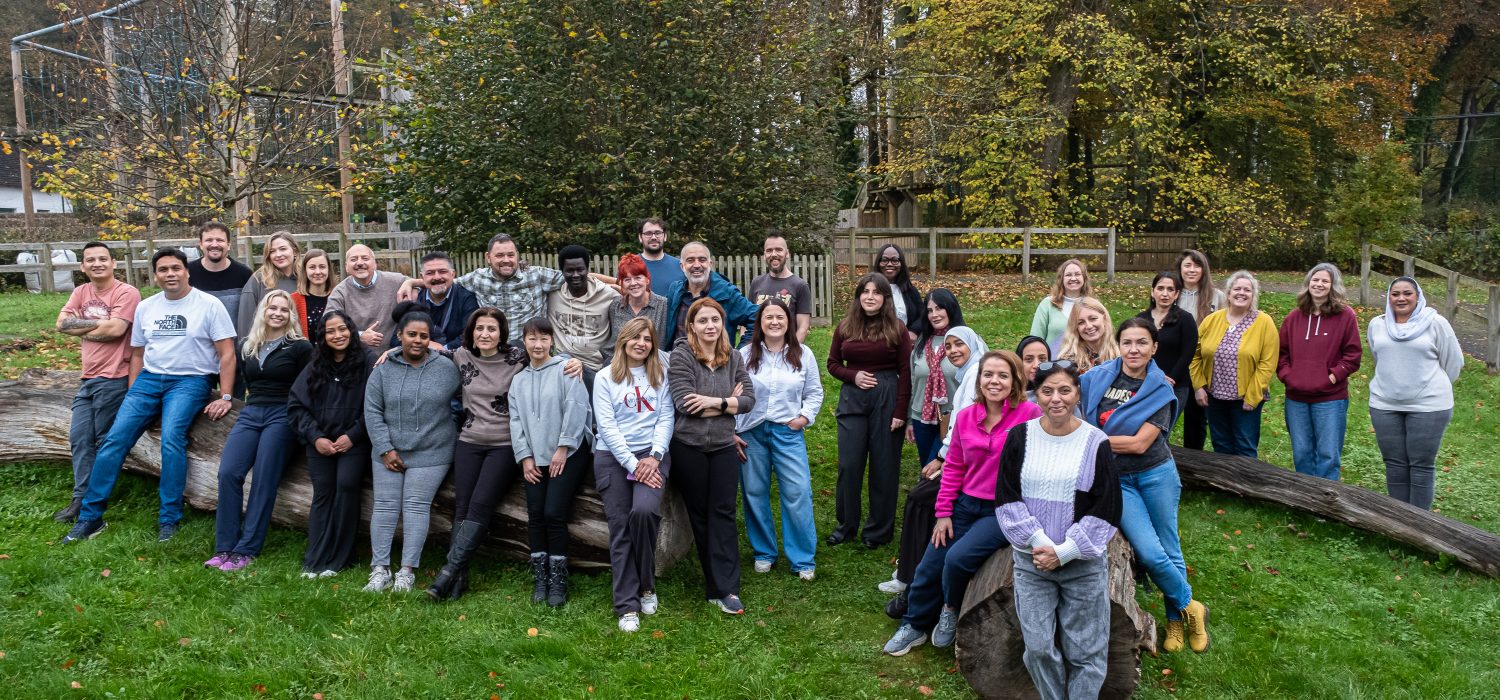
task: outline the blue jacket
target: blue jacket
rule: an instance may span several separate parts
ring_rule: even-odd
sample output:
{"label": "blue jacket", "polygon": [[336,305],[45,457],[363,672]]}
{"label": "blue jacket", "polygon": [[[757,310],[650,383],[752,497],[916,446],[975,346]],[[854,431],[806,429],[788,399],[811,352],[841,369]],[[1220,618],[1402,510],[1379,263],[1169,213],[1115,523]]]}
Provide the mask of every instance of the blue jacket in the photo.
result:
{"label": "blue jacket", "polygon": [[[468,317],[479,308],[478,297],[471,291],[455,283],[450,285],[448,294],[442,306],[433,307],[428,289],[421,289],[417,301],[429,307],[429,313],[433,318],[433,326],[430,333],[431,340],[440,344],[450,351],[455,350],[463,344],[463,333]],[[390,342],[391,347],[399,346],[399,336],[393,332]]]}
{"label": "blue jacket", "polygon": [[[1167,381],[1165,373],[1153,362],[1149,362],[1145,379],[1140,389],[1130,400],[1118,406],[1102,428],[1107,435],[1124,436],[1135,435],[1146,421],[1165,405],[1170,405],[1174,414],[1176,410],[1176,396],[1173,388]],[[1081,398],[1080,405],[1086,421],[1099,428],[1099,406],[1104,394],[1122,371],[1122,359],[1117,358],[1096,366],[1081,376]]]}
{"label": "blue jacket", "polygon": [[[747,341],[752,335],[758,313],[758,307],[747,299],[738,288],[716,272],[712,272],[707,295],[719,303],[725,310],[725,328],[732,346],[738,347],[740,327],[744,328]],[[662,341],[659,347],[669,351],[675,340],[675,325],[679,308],[692,297],[687,290],[687,279],[673,283],[667,295],[667,328],[659,331]]]}

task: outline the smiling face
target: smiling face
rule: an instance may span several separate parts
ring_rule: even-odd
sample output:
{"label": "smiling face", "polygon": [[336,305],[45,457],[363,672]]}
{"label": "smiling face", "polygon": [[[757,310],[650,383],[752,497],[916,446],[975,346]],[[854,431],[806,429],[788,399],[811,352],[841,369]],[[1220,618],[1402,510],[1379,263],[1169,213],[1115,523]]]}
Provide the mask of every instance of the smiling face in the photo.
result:
{"label": "smiling face", "polygon": [[367,246],[360,244],[350,247],[346,256],[345,265],[351,277],[364,286],[368,284],[375,273],[376,267],[373,251]]}
{"label": "smiling face", "polygon": [[1407,281],[1398,281],[1390,286],[1387,297],[1393,313],[1397,315],[1399,319],[1403,319],[1411,315],[1415,310],[1418,298],[1416,288]]}
{"label": "smiling face", "polygon": [[956,367],[962,366],[969,361],[971,354],[971,349],[967,343],[959,337],[950,335],[945,338],[944,343],[945,351],[950,363]]}
{"label": "smiling face", "polygon": [[1153,359],[1157,345],[1152,339],[1148,331],[1138,327],[1131,327],[1124,330],[1119,337],[1119,342],[1122,358],[1122,362],[1127,372],[1134,376],[1143,376],[1146,366]]}
{"label": "smiling face", "polygon": [[499,322],[494,318],[487,316],[483,316],[476,319],[473,334],[473,340],[475,347],[483,353],[487,353],[498,349],[499,345],[500,329]]}
{"label": "smiling face", "polygon": [[154,271],[156,285],[171,298],[178,298],[182,295],[187,293],[189,276],[186,266],[175,256],[167,255],[158,260],[155,264]]}
{"label": "smiling face", "polygon": [[858,299],[860,307],[867,315],[872,316],[879,315],[882,311],[885,304],[885,297],[873,282],[867,282],[860,291]]}
{"label": "smiling face", "polygon": [[1317,270],[1308,280],[1307,289],[1313,301],[1316,305],[1323,305],[1328,299],[1332,289],[1332,279],[1330,274],[1325,270]]}
{"label": "smiling face", "polygon": [[929,300],[927,306],[928,320],[934,330],[942,330],[947,328],[950,322],[948,311],[939,305],[934,300]]}
{"label": "smiling face", "polygon": [[304,273],[310,288],[324,289],[330,278],[330,270],[328,257],[320,255],[306,260],[304,264]]}
{"label": "smiling face", "polygon": [[1103,314],[1098,310],[1087,307],[1081,307],[1078,314],[1077,329],[1079,337],[1091,345],[1096,344],[1103,339],[1106,329],[1106,322]]}
{"label": "smiling face", "polygon": [[581,297],[587,294],[589,285],[588,261],[583,258],[572,258],[562,261],[562,271],[567,291],[575,297]]}
{"label": "smiling face", "polygon": [[723,325],[721,315],[717,310],[710,307],[706,307],[701,309],[693,319],[691,325],[691,330],[697,339],[701,347],[713,347],[720,337],[723,331]]}
{"label": "smiling face", "polygon": [[1161,309],[1167,309],[1176,303],[1180,295],[1180,291],[1175,282],[1171,277],[1161,277],[1156,283],[1152,290],[1152,297],[1157,307]]}
{"label": "smiling face", "polygon": [[487,253],[487,258],[490,266],[495,275],[503,279],[508,279],[515,275],[519,264],[518,251],[514,241],[500,241],[492,245]]}
{"label": "smiling face", "polygon": [[348,326],[342,318],[336,315],[325,318],[323,326],[323,339],[326,346],[337,353],[342,353],[348,349],[353,335]]}
{"label": "smiling face", "polygon": [[199,235],[199,248],[205,260],[216,264],[224,260],[227,255],[229,247],[229,240],[227,232],[219,228],[215,227],[202,230]]}
{"label": "smiling face", "polygon": [[759,317],[760,332],[763,340],[777,344],[785,341],[789,320],[787,314],[781,307],[774,305],[766,305],[761,309]]}
{"label": "smiling face", "polygon": [[1057,371],[1049,375],[1036,390],[1037,402],[1043,409],[1047,417],[1057,421],[1072,415],[1073,411],[1079,399],[1079,392],[1072,379],[1066,372]]}
{"label": "smiling face", "polygon": [[1021,349],[1021,359],[1029,383],[1034,378],[1037,366],[1050,359],[1049,348],[1043,342],[1032,342]]}
{"label": "smiling face", "polygon": [[1185,257],[1180,260],[1179,273],[1183,280],[1186,287],[1196,289],[1202,278],[1203,272],[1203,268],[1191,257]]}
{"label": "smiling face", "polygon": [[707,247],[694,243],[683,247],[680,260],[681,268],[689,285],[700,288],[706,286],[709,282],[712,269],[712,262]]}
{"label": "smiling face", "polygon": [[81,264],[81,269],[91,282],[100,283],[113,279],[115,267],[115,261],[109,248],[100,246],[94,246],[85,250]]}
{"label": "smiling face", "polygon": [[639,300],[648,298],[651,293],[650,278],[645,275],[631,275],[620,278],[619,282],[627,298]]}
{"label": "smiling face", "polygon": [[529,359],[535,364],[540,364],[544,362],[550,357],[553,344],[553,339],[551,335],[533,330],[526,333],[524,337],[524,346]]}
{"label": "smiling face", "polygon": [[627,357],[631,365],[638,365],[644,363],[655,349],[654,340],[649,330],[643,330],[634,337],[626,341],[624,348]]}
{"label": "smiling face", "polygon": [[1229,305],[1236,310],[1243,313],[1252,309],[1254,297],[1254,285],[1251,280],[1244,278],[1239,278],[1229,287],[1228,296]]}
{"label": "smiling face", "polygon": [[1070,263],[1060,271],[1063,286],[1064,294],[1070,297],[1076,297],[1080,295],[1084,286],[1085,274],[1084,270],[1075,263]]}
{"label": "smiling face", "polygon": [[422,263],[421,275],[430,294],[439,297],[446,295],[450,289],[454,278],[454,271],[451,265],[447,260],[439,258]]}
{"label": "smiling face", "polygon": [[1010,364],[1000,357],[990,357],[981,368],[979,378],[979,389],[985,401],[991,403],[1001,403],[1011,394],[1014,380],[1011,369]]}
{"label": "smiling face", "polygon": [[286,238],[275,238],[270,242],[267,254],[267,258],[278,272],[286,277],[295,277],[296,250]]}
{"label": "smiling face", "polygon": [[879,271],[890,281],[894,282],[899,274],[902,264],[902,256],[894,247],[887,247],[881,251],[878,261],[879,267]]}
{"label": "smiling face", "polygon": [[784,238],[777,236],[766,238],[763,249],[763,259],[768,269],[773,276],[780,276],[784,272],[789,254],[788,246]]}
{"label": "smiling face", "polygon": [[401,330],[399,336],[404,356],[411,362],[419,362],[427,355],[430,336],[430,326],[425,322],[413,321],[406,324]]}
{"label": "smiling face", "polygon": [[292,309],[287,296],[277,295],[269,298],[264,311],[264,321],[267,328],[273,332],[286,333],[292,314]]}

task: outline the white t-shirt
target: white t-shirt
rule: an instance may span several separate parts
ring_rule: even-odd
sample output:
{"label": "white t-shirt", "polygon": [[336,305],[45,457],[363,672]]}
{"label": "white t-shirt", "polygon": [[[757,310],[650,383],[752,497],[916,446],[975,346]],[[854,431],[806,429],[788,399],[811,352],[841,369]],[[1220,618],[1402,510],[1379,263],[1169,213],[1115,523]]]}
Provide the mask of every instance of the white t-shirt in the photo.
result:
{"label": "white t-shirt", "polygon": [[132,328],[131,347],[144,347],[143,369],[152,373],[177,376],[218,374],[220,367],[214,342],[237,337],[234,324],[222,303],[214,297],[197,289],[190,289],[188,294],[177,300],[169,300],[163,292],[142,301],[137,307]]}
{"label": "white t-shirt", "polygon": [[905,305],[904,297],[901,290],[892,285],[892,300],[895,313],[898,319],[904,327],[908,322],[908,314]]}

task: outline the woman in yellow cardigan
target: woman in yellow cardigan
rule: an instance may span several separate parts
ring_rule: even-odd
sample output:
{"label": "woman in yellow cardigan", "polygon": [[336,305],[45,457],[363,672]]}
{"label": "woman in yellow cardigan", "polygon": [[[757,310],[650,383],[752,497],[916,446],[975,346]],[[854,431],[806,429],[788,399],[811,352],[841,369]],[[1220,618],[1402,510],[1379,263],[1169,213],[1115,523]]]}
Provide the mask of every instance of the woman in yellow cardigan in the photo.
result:
{"label": "woman in yellow cardigan", "polygon": [[1218,453],[1257,457],[1263,403],[1276,368],[1279,354],[1278,330],[1270,315],[1258,310],[1259,283],[1250,272],[1241,270],[1230,275],[1227,282],[1227,306],[1208,315],[1199,323],[1199,344],[1190,369],[1196,402],[1206,410],[1213,450]]}

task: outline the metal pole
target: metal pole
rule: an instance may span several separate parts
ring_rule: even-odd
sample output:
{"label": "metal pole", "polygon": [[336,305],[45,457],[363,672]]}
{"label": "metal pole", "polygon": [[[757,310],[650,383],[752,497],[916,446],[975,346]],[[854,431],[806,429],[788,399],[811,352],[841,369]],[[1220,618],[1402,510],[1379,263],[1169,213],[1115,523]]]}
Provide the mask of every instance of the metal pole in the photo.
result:
{"label": "metal pole", "polygon": [[32,174],[28,159],[25,155],[24,141],[29,131],[25,105],[25,96],[23,75],[23,65],[20,47],[13,42],[10,51],[13,98],[16,120],[16,156],[18,160],[24,213],[24,225],[29,239],[35,230],[36,220],[32,186]]}

